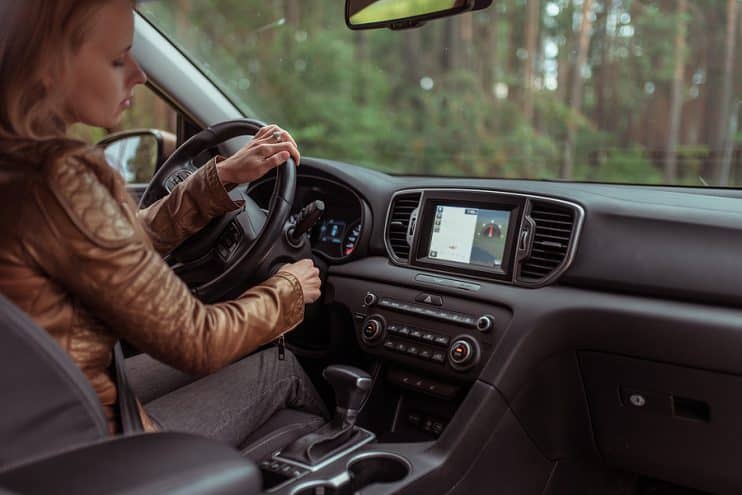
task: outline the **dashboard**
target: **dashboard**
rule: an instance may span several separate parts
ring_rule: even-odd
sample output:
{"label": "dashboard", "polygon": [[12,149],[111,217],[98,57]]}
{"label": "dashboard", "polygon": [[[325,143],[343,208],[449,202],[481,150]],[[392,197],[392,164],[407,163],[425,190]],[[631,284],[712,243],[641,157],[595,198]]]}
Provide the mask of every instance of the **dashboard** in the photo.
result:
{"label": "dashboard", "polygon": [[[728,393],[742,377],[740,287],[742,276],[742,192],[731,190],[489,179],[395,176],[338,162],[305,159],[297,186],[296,211],[316,198],[326,202],[325,217],[312,229],[313,252],[329,261],[324,306],[332,315],[307,331],[308,339],[342,351],[328,360],[346,359],[357,353],[383,369],[383,402],[376,412],[394,410],[386,425],[399,438],[471,438],[463,450],[480,452],[482,458],[512,459],[514,445],[544,461],[544,478],[551,476],[554,459],[598,459],[598,464],[713,492],[724,492],[739,470],[726,460],[738,458],[740,450],[735,438],[742,401],[730,401]],[[267,205],[273,184],[269,179],[256,185],[251,193],[260,205]],[[482,480],[492,476],[493,463],[475,467]],[[483,442],[499,429],[510,432],[502,441]],[[519,457],[510,472],[534,465]],[[486,403],[504,412],[481,415]],[[326,327],[328,339],[317,338]],[[532,481],[532,470],[522,476]]]}
{"label": "dashboard", "polygon": [[[525,450],[535,447],[549,460],[594,458],[618,469],[713,492],[736,493],[742,484],[737,468],[725,461],[739,456],[740,449],[729,433],[738,431],[742,402],[729,403],[730,381],[740,380],[742,343],[740,300],[742,273],[742,192],[730,190],[511,180],[391,176],[343,164],[317,161],[315,169],[349,185],[369,203],[374,217],[366,256],[329,269],[328,283],[335,307],[346,308],[353,318],[355,339],[362,351],[385,365],[387,382],[402,391],[395,414],[394,431],[413,431],[430,418],[458,439],[468,432],[480,439],[505,426],[494,418],[483,420],[478,410],[485,395],[501,402]],[[481,458],[511,459],[514,435],[497,442],[471,441],[480,447]],[[481,481],[491,478],[499,463],[492,461],[479,466]],[[452,403],[467,414],[441,413],[441,408]],[[512,470],[533,465],[521,458]],[[543,487],[522,490],[518,493],[542,493]],[[547,461],[543,478],[553,474]],[[478,421],[467,421],[468,414],[476,414]],[[522,479],[533,479],[531,470]]]}

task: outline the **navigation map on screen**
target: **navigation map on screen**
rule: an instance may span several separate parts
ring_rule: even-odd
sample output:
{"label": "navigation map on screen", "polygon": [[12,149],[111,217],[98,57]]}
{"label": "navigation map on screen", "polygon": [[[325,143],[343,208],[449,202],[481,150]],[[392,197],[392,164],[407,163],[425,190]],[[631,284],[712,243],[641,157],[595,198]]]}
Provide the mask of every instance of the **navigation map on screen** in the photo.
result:
{"label": "navigation map on screen", "polygon": [[435,259],[496,268],[501,267],[510,216],[510,211],[439,205],[436,206],[428,257]]}

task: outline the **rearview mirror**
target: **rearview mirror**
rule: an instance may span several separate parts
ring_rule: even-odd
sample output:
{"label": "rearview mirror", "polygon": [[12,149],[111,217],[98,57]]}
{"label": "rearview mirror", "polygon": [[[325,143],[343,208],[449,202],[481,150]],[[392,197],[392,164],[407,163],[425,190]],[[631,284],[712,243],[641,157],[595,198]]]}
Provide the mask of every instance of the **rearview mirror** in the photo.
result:
{"label": "rearview mirror", "polygon": [[493,0],[346,0],[345,16],[348,27],[352,29],[370,29],[386,27],[393,29],[404,29],[418,27],[428,20],[455,15],[467,11],[480,9],[489,6]]}

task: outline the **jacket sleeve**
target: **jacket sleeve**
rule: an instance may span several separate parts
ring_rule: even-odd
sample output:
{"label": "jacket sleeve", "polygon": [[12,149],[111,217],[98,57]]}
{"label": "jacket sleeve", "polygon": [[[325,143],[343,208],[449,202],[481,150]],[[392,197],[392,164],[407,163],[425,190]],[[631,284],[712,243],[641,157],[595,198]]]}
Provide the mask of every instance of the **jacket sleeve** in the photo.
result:
{"label": "jacket sleeve", "polygon": [[216,164],[221,159],[217,157],[201,167],[185,181],[177,185],[169,194],[146,208],[139,210],[136,215],[156,250],[163,255],[169,253],[183,241],[203,228],[210,220],[242,206],[233,201],[218,178]]}
{"label": "jacket sleeve", "polygon": [[34,223],[23,240],[28,256],[59,286],[62,297],[73,297],[100,320],[104,326],[154,357],[183,371],[198,374],[209,373],[249,353],[299,324],[303,318],[304,310],[302,289],[297,279],[285,271],[248,290],[237,299],[208,306],[197,300],[154,250],[126,205],[116,201],[109,191],[79,159],[68,157],[63,164],[57,163],[47,167],[45,179],[31,187],[31,197],[24,210],[25,221]]}

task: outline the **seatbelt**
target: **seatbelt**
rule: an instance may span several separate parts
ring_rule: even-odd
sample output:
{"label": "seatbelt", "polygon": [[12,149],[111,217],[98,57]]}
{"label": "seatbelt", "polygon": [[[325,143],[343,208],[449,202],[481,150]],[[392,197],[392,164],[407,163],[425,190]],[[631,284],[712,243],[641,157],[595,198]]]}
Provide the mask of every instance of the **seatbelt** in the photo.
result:
{"label": "seatbelt", "polygon": [[115,367],[119,414],[122,431],[124,435],[139,433],[144,431],[136,399],[128,384],[125,367],[125,361],[120,340],[115,345],[113,351],[113,361]]}

